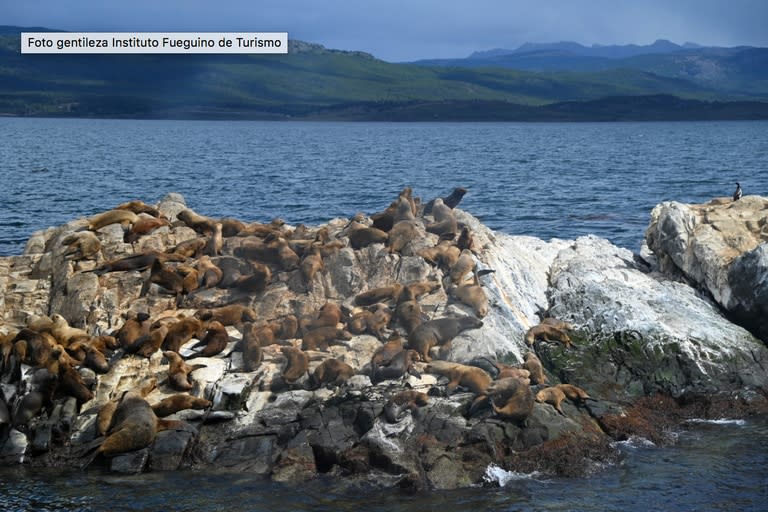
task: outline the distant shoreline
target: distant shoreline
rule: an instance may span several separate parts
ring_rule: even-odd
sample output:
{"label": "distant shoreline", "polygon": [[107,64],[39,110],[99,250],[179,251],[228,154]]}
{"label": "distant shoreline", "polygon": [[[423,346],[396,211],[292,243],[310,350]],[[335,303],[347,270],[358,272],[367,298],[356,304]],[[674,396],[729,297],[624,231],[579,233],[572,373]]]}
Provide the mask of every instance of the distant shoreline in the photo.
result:
{"label": "distant shoreline", "polygon": [[0,112],[0,117],[38,118],[131,119],[194,120],[324,121],[393,122],[615,122],[768,120],[768,102],[750,101],[705,101],[684,99],[670,95],[650,95],[646,96],[619,96],[587,101],[558,102],[540,106],[530,106],[494,100],[460,100],[344,103],[328,106],[306,105],[285,105],[273,107],[268,110],[183,108],[141,112],[121,112],[118,104],[110,112],[69,111],[58,114],[52,112],[24,115]]}

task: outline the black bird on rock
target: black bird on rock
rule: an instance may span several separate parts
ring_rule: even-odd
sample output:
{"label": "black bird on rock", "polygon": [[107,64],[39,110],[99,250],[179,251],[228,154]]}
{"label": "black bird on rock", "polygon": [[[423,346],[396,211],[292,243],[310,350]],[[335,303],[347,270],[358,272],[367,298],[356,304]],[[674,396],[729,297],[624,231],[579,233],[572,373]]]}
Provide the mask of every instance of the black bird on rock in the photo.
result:
{"label": "black bird on rock", "polygon": [[737,181],[736,184],[736,189],[733,195],[733,201],[737,201],[738,200],[742,197],[743,193],[740,185]]}

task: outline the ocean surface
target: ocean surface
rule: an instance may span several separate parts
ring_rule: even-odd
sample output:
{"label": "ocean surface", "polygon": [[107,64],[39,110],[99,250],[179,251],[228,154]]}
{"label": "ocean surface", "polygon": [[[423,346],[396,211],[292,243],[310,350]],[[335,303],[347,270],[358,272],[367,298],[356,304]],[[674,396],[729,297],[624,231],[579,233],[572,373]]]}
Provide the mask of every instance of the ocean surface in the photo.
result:
{"label": "ocean surface", "polygon": [[570,123],[354,123],[169,121],[0,118],[0,255],[19,254],[32,232],[106,210],[133,198],[154,204],[170,191],[183,194],[189,207],[207,216],[231,216],[248,221],[267,221],[279,216],[290,223],[320,224],[334,217],[382,211],[406,184],[426,200],[449,193],[457,185],[470,189],[460,206],[496,230],[545,238],[572,238],[591,232],[637,252],[653,206],[663,201],[702,202],[717,196],[730,196],[739,180],[746,194],[768,194],[768,122]]}
{"label": "ocean surface", "polygon": [[[739,180],[746,194],[768,195],[768,122],[524,124],[510,123],[304,123],[35,119],[0,119],[0,255],[20,254],[32,232],[106,210],[132,198],[154,203],[171,191],[183,194],[189,206],[204,215],[266,221],[278,216],[291,223],[317,224],[339,216],[377,212],[386,207],[406,184],[427,201],[462,185],[470,190],[460,206],[496,230],[544,238],[573,238],[590,232],[637,252],[653,206],[663,201],[702,202],[717,196],[730,196]],[[514,475],[489,467],[491,487],[413,495],[362,487],[344,488],[337,482],[319,480],[300,488],[276,485],[245,474],[157,473],[125,477],[94,471],[43,471],[20,467],[0,467],[0,510],[310,510],[403,512],[450,509],[454,511],[579,510],[768,511],[768,418],[692,423],[675,432],[677,443],[660,448],[639,440],[621,444],[621,463],[599,468],[585,479],[556,479],[538,475]]]}

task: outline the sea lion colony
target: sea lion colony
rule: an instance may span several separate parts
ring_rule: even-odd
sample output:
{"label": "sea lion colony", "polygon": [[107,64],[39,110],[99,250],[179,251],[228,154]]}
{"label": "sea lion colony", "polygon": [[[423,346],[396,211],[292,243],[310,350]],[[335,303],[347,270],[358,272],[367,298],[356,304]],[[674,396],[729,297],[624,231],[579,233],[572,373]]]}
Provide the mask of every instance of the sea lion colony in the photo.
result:
{"label": "sea lion colony", "polygon": [[[65,256],[72,261],[73,272],[93,272],[100,277],[113,272],[134,272],[142,284],[121,324],[106,332],[97,332],[96,326],[72,327],[62,315],[29,315],[25,326],[4,326],[0,340],[0,367],[5,394],[0,397],[0,436],[6,437],[10,425],[31,436],[34,419],[51,415],[54,408],[63,406],[66,425],[72,426],[81,408],[88,407],[99,379],[121,358],[150,358],[161,350],[167,370],[156,379],[98,406],[95,453],[110,456],[147,447],[162,428],[192,429],[181,421],[159,419],[183,409],[207,409],[211,404],[194,385],[194,371],[206,367],[194,361],[199,358],[219,357],[227,348],[242,353],[244,371],[257,372],[264,360],[283,361],[280,375],[260,384],[275,393],[290,389],[316,389],[322,386],[343,386],[353,375],[364,374],[375,384],[428,373],[448,378],[447,393],[462,388],[476,395],[467,415],[490,414],[523,424],[536,400],[552,403],[561,414],[560,402],[567,397],[580,403],[589,396],[578,388],[534,391],[548,382],[534,350],[537,339],[572,346],[567,332],[574,326],[548,318],[530,329],[523,340],[532,348],[521,365],[507,365],[485,357],[465,364],[446,360],[454,337],[481,327],[490,307],[481,277],[493,269],[479,269],[480,247],[476,247],[470,229],[457,222],[453,209],[467,190],[459,187],[450,196],[430,202],[431,217],[424,214],[420,200],[406,187],[386,209],[369,217],[359,213],[344,226],[290,227],[278,219],[266,224],[205,217],[185,208],[175,219],[164,219],[157,208],[135,200],[88,219],[84,229],[64,236]],[[321,288],[325,259],[347,246],[358,252],[375,244],[390,255],[420,256],[433,266],[433,275],[425,280],[387,283],[373,288],[362,282],[351,296],[328,301],[317,310],[309,310],[301,300],[282,305],[281,313],[266,317],[256,313],[271,287],[284,286],[307,298]],[[363,334],[374,336],[382,343],[368,363],[357,368],[330,355],[329,347],[342,344],[354,350],[354,337]],[[428,404],[430,394],[394,386],[384,415],[392,423]],[[142,237],[158,229],[194,229],[194,237],[167,248],[136,249]],[[464,304],[467,315],[432,317],[422,307],[421,299],[442,288],[449,300]],[[106,259],[99,230],[112,224],[123,226],[124,242],[135,250],[130,256]],[[157,386],[177,393],[151,405],[145,397]],[[166,310],[149,312],[142,298],[149,296]],[[58,439],[65,443],[67,432],[62,431]]]}

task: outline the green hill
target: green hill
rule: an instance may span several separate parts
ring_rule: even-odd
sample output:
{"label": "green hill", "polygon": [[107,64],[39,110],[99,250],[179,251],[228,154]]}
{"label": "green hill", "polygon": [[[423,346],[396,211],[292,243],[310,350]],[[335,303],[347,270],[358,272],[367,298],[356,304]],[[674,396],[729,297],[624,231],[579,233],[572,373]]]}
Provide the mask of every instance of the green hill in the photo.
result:
{"label": "green hill", "polygon": [[[388,63],[365,53],[328,50],[319,45],[290,41],[288,55],[22,55],[19,51],[19,37],[5,27],[7,35],[0,35],[0,114],[135,117],[308,118],[327,117],[328,112],[349,113],[351,118],[360,118],[360,112],[393,112],[419,104],[429,106],[421,109],[428,120],[441,105],[446,112],[458,105],[475,105],[478,111],[492,113],[492,105],[539,107],[561,102],[581,102],[621,96],[673,95],[685,99],[705,101],[744,99],[740,91],[724,91],[679,77],[662,76],[636,69],[612,69],[595,72],[534,72],[495,68],[428,67],[411,64]],[[501,108],[511,116],[515,108]]]}

